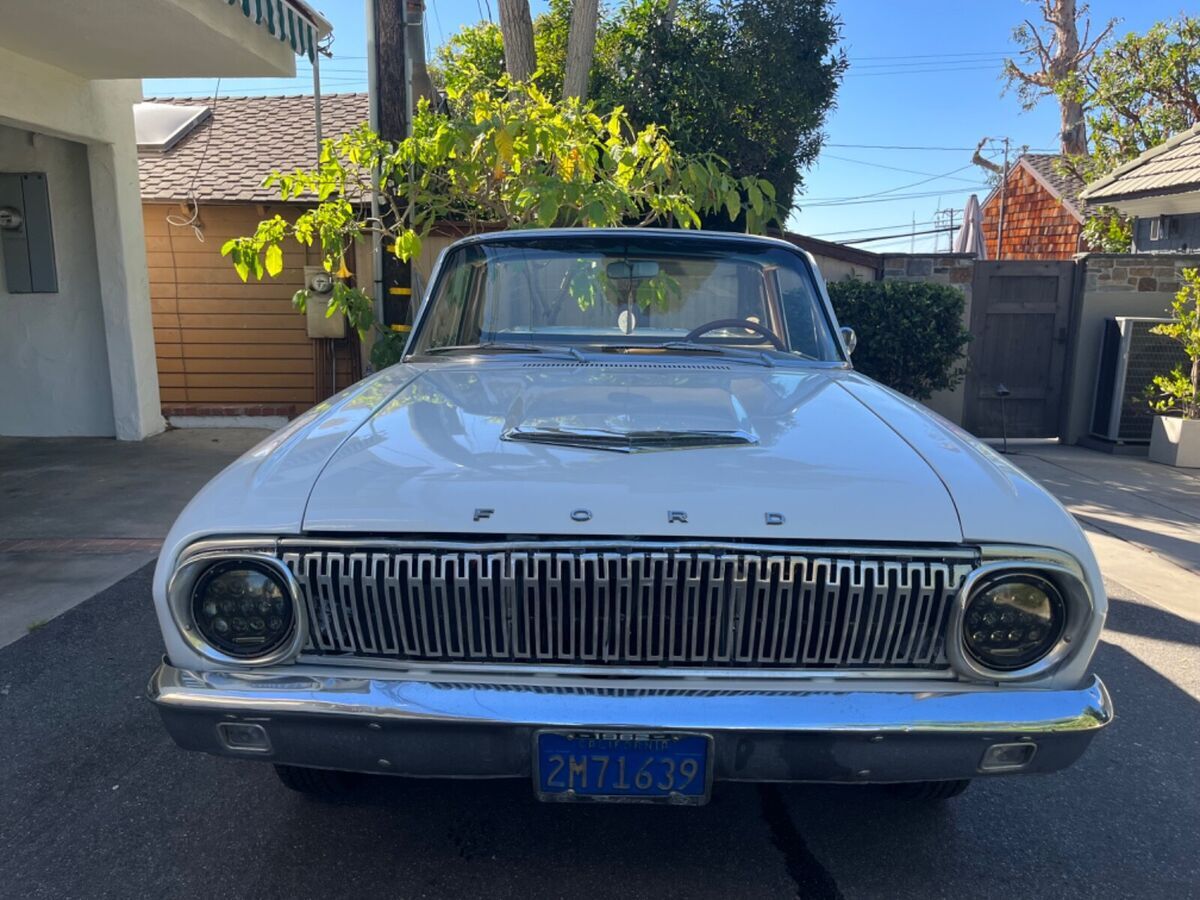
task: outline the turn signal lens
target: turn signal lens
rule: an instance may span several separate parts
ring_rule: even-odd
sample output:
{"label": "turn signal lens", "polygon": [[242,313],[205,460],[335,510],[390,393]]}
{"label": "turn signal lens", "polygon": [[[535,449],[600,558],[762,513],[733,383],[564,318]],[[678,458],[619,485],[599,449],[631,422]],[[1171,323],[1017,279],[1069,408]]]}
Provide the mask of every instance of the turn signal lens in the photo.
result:
{"label": "turn signal lens", "polygon": [[1062,634],[1065,623],[1065,605],[1062,595],[1055,585],[1047,579],[1034,574],[1014,573],[999,576],[981,583],[969,598],[964,611],[963,635],[966,651],[981,665],[995,670],[1008,671],[1024,668],[1040,660],[1056,645]]}
{"label": "turn signal lens", "polygon": [[286,584],[267,566],[257,562],[232,560],[215,564],[204,572],[196,582],[192,595],[192,617],[199,632],[213,647],[231,656],[250,658],[264,655],[278,648],[291,635],[294,624],[293,606]]}

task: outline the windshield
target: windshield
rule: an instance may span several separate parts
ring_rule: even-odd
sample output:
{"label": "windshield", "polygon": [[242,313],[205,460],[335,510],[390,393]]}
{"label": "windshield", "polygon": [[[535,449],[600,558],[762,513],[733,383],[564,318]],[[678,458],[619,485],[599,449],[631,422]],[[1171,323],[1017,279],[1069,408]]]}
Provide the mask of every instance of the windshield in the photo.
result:
{"label": "windshield", "polygon": [[450,252],[439,275],[412,349],[416,355],[472,348],[535,350],[556,345],[631,348],[694,345],[691,349],[736,347],[792,353],[814,360],[835,361],[841,359],[811,274],[802,258],[784,248],[746,242],[648,236],[595,236],[579,235],[467,244]]}

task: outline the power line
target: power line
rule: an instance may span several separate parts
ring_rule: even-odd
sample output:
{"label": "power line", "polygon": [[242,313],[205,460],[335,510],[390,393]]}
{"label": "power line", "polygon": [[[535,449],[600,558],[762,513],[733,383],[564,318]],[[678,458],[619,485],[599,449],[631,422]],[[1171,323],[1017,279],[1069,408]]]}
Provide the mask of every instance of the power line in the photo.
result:
{"label": "power line", "polygon": [[[882,229],[903,228],[909,228],[912,223],[906,222],[893,225],[878,225],[867,228],[845,230],[811,234],[810,237],[832,237],[840,235],[867,233],[875,233]],[[914,223],[918,225],[931,225],[936,224],[935,220],[928,220]]]}
{"label": "power line", "polygon": [[[805,204],[802,197],[798,205],[800,209],[828,207],[833,206],[856,205],[892,202],[901,200],[918,199],[933,197],[942,197],[947,195],[966,194],[971,192],[969,188],[938,190],[900,194],[870,199],[861,199],[834,201],[823,201]],[[989,186],[985,181],[975,187],[980,188]]]}
{"label": "power line", "polygon": [[859,195],[852,195],[840,197],[811,198],[810,202],[819,202],[853,200],[857,200],[881,196],[925,184],[934,181],[951,177],[962,171],[972,168],[975,163],[968,163],[963,166],[942,174],[935,174],[918,181],[898,186],[881,191]]}
{"label": "power line", "polygon": [[891,240],[905,239],[919,236],[945,233],[956,229],[946,227],[937,228],[919,231],[911,231],[906,234],[897,234],[881,235],[835,242],[844,245],[857,245],[857,244]]}
{"label": "power line", "polygon": [[[976,149],[974,146],[966,147],[938,146],[900,145],[851,144],[845,143],[824,143],[823,146],[845,149],[898,150],[907,151],[939,151],[972,152]],[[1052,149],[1040,148],[1029,148],[1029,152],[1057,152]]]}
{"label": "power line", "polygon": [[991,67],[1002,60],[998,57],[990,61],[983,59],[971,59],[949,60],[938,62],[927,60],[917,60],[906,62],[856,63],[851,59],[850,63],[851,71],[862,69],[874,70],[879,69],[892,69],[901,70],[911,68],[934,68],[953,69],[965,66],[986,66]]}
{"label": "power line", "polygon": [[923,58],[942,59],[957,57],[992,56],[1005,56],[1012,55],[1010,51],[974,51],[968,52],[925,54],[910,54],[889,56],[885,55],[873,55],[853,57],[851,58],[876,60],[883,59],[919,59]]}
{"label": "power line", "polygon": [[[932,175],[933,173],[876,163],[868,161],[844,157],[832,154],[826,154],[822,153],[819,160],[830,159],[872,167],[910,174],[925,175]],[[973,179],[959,178],[952,176],[944,176],[949,180],[955,180],[974,183]]]}
{"label": "power line", "polygon": [[994,64],[984,66],[944,67],[914,69],[901,69],[885,71],[857,72],[851,70],[846,72],[842,77],[846,78],[853,77],[870,77],[927,74],[942,74],[950,72],[957,72],[991,70],[995,70]]}

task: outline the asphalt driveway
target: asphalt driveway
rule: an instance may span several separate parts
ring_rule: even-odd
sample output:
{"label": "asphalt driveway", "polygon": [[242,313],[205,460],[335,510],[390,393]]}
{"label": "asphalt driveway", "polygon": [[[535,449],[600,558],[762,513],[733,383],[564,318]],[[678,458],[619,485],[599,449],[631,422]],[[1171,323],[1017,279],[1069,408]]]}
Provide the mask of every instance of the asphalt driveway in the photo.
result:
{"label": "asphalt driveway", "polygon": [[320,804],[284,790],[266,766],[186,754],[171,745],[142,691],[161,649],[150,605],[148,566],[0,651],[0,893],[9,898],[42,897],[561,897],[594,894],[616,897],[996,897],[1200,896],[1200,627],[1114,586],[1110,630],[1095,662],[1114,696],[1118,717],[1075,768],[1055,776],[977,782],[966,795],[941,806],[910,805],[870,788],[717,786],[713,804],[701,809],[538,805],[527,783],[374,780],[348,803]]}

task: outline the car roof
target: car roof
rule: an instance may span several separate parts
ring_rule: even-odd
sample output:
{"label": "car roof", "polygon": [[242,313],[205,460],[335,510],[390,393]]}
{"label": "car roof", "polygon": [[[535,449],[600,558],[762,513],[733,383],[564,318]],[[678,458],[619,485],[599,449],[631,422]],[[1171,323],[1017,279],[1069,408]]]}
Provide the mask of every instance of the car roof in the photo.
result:
{"label": "car roof", "polygon": [[737,242],[782,247],[795,252],[798,248],[788,241],[766,236],[735,232],[703,230],[640,227],[608,228],[572,227],[568,228],[519,229],[485,232],[458,239],[450,246],[455,247],[467,244],[488,243],[575,237],[628,237],[635,234],[640,237],[655,236],[680,240],[717,240],[725,242]]}

